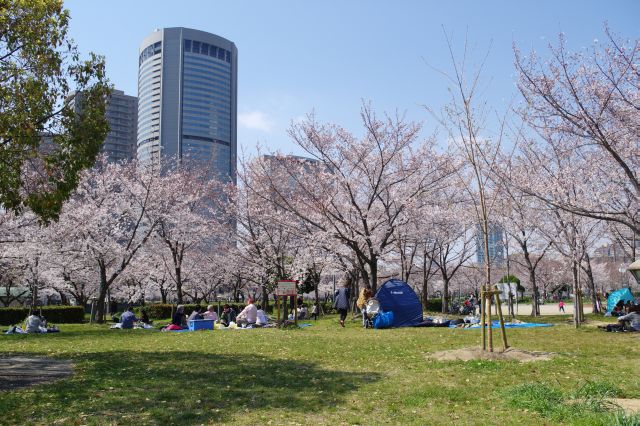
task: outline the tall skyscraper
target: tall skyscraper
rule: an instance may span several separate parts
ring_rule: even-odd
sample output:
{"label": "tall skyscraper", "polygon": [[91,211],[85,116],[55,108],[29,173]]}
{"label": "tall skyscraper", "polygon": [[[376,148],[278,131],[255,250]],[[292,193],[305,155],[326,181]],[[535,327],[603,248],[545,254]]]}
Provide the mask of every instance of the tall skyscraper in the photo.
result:
{"label": "tall skyscraper", "polygon": [[[110,129],[103,144],[101,152],[106,153],[109,161],[113,162],[118,161],[130,161],[136,157],[137,118],[138,110],[138,98],[133,96],[125,95],[123,91],[119,90],[113,90],[108,100],[105,115]],[[70,95],[72,104],[77,113],[81,113],[82,103],[82,93],[72,92]]]}
{"label": "tall skyscraper", "polygon": [[210,164],[212,171],[222,180],[236,182],[237,130],[237,49],[234,43],[219,36],[202,31],[184,28],[166,28],[157,30],[145,38],[140,46],[138,88],[139,101],[138,114],[137,155],[141,162],[179,161],[185,159]]}
{"label": "tall skyscraper", "polygon": [[[489,224],[488,240],[489,252],[489,257],[492,264],[501,265],[504,261],[504,229],[498,224]],[[485,260],[485,253],[483,233],[481,225],[479,223],[476,228],[476,253],[477,263],[484,264]]]}

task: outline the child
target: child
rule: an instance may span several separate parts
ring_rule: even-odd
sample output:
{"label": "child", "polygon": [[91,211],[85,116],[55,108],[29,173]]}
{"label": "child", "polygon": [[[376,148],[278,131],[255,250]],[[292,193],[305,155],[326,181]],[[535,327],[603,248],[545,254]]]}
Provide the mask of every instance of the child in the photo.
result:
{"label": "child", "polygon": [[565,313],[565,309],[564,308],[565,304],[564,301],[560,300],[559,305],[558,303],[559,311],[560,312],[561,312]]}

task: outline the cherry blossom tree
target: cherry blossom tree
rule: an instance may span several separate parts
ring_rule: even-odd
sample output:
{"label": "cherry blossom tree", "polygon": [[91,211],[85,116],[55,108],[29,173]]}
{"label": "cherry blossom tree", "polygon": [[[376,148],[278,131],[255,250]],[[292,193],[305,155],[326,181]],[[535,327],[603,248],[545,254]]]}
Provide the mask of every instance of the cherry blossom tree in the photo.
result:
{"label": "cherry blossom tree", "polygon": [[256,192],[264,202],[295,217],[317,232],[337,241],[351,251],[359,272],[375,291],[377,287],[379,262],[395,243],[395,230],[406,223],[405,211],[423,195],[437,191],[451,172],[450,162],[436,152],[434,140],[418,141],[420,126],[414,123],[407,123],[401,116],[379,118],[366,104],[361,113],[365,136],[358,138],[339,126],[319,123],[312,113],[306,120],[293,124],[290,133],[293,141],[309,155],[309,162],[273,164],[251,170],[270,185],[266,192]]}
{"label": "cherry blossom tree", "polygon": [[[216,203],[215,196],[218,192],[213,177],[209,176],[207,164],[181,162],[177,168],[166,172],[160,177],[155,197],[158,201],[155,209],[145,209],[146,221],[156,224],[154,237],[165,247],[167,253],[157,253],[166,267],[170,278],[174,281],[177,303],[183,303],[184,287],[188,282],[190,269],[196,269],[203,250],[215,250],[217,236],[220,232],[221,227],[216,216]],[[151,247],[158,249],[158,244]]]}
{"label": "cherry blossom tree", "polygon": [[[568,53],[564,35],[560,35],[558,45],[549,47],[549,57],[541,58],[534,52],[526,56],[515,48],[515,63],[518,74],[518,86],[525,101],[520,110],[521,116],[537,134],[537,142],[526,152],[530,167],[538,171],[539,178],[547,187],[520,185],[523,190],[564,211],[583,216],[623,224],[637,234],[640,230],[640,182],[638,174],[640,167],[640,146],[638,142],[640,123],[640,74],[637,69],[640,40],[620,40],[605,28],[607,38],[605,44],[595,43],[589,52]],[[555,187],[567,179],[585,183],[585,190],[576,197],[568,198]],[[563,160],[559,167],[546,167],[553,155]]]}
{"label": "cherry blossom tree", "polygon": [[68,242],[75,244],[78,252],[86,263],[92,264],[97,274],[96,280],[99,284],[95,316],[99,322],[104,319],[104,308],[107,292],[118,278],[130,265],[142,247],[155,230],[157,219],[149,220],[148,210],[158,208],[158,187],[160,180],[155,170],[137,167],[136,163],[126,164],[108,164],[104,162],[85,174],[76,192],[68,203],[64,206],[58,223],[60,235]]}

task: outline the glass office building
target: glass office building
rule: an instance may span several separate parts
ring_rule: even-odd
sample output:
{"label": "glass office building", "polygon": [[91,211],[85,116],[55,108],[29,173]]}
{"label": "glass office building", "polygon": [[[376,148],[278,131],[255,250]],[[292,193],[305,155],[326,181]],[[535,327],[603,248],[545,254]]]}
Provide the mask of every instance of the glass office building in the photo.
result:
{"label": "glass office building", "polygon": [[[489,224],[488,237],[488,242],[489,258],[491,263],[501,266],[505,260],[504,253],[504,230],[500,224]],[[476,227],[476,259],[478,264],[485,264],[485,253],[484,240],[482,227],[479,223]]]}
{"label": "glass office building", "polygon": [[[133,160],[136,156],[136,129],[138,105],[138,99],[133,96],[125,95],[123,91],[114,89],[108,99],[105,114],[109,127],[109,132],[106,137],[102,147],[101,152],[106,154],[110,162],[127,161]],[[71,92],[68,98],[70,103],[77,113],[81,113],[83,96],[82,92]]]}
{"label": "glass office building", "polygon": [[236,182],[237,131],[237,50],[233,42],[206,32],[184,28],[167,28],[154,31],[143,40],[139,51],[137,156],[142,163],[187,160],[209,164],[213,173],[223,180]]}

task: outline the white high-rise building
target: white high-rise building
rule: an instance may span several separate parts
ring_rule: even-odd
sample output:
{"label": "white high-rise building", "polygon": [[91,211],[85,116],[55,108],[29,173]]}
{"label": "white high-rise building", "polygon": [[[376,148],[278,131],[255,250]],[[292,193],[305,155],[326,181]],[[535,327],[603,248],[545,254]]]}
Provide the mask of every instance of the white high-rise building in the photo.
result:
{"label": "white high-rise building", "polygon": [[213,171],[222,181],[236,181],[237,133],[237,49],[234,43],[219,36],[202,31],[184,28],[166,28],[155,31],[145,38],[140,46],[138,88],[138,119],[137,152],[138,158],[142,163],[187,159],[210,164]]}

